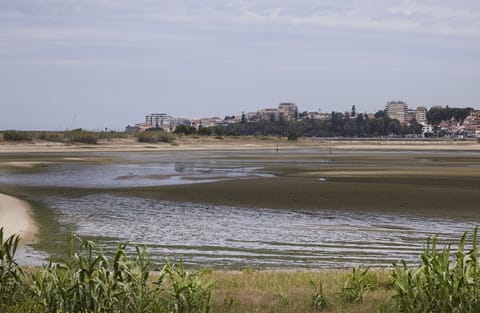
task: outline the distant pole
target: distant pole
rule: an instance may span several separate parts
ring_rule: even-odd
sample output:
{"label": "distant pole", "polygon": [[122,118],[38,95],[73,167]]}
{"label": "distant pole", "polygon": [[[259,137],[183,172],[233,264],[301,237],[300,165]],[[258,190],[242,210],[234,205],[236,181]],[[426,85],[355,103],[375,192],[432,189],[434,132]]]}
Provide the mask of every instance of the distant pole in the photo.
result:
{"label": "distant pole", "polygon": [[329,149],[329,153],[331,156],[332,152],[332,146],[330,142]]}

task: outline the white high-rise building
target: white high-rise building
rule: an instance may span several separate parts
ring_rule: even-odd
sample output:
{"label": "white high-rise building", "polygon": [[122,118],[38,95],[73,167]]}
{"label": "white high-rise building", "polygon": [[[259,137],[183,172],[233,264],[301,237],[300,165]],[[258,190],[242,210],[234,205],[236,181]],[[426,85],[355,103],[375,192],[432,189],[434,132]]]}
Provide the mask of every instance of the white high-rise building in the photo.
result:
{"label": "white high-rise building", "polygon": [[148,115],[147,115],[145,119],[147,125],[148,124],[154,128],[161,128],[165,130],[169,131],[171,126],[172,117],[168,115],[165,113],[153,113]]}

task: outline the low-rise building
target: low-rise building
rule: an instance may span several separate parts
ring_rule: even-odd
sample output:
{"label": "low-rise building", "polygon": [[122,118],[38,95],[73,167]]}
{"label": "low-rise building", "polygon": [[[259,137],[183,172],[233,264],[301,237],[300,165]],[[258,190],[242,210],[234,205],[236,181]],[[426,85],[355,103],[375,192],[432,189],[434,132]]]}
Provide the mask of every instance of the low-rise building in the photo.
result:
{"label": "low-rise building", "polygon": [[267,109],[262,109],[257,111],[257,119],[262,120],[278,120],[279,118],[279,113],[278,109],[274,108],[265,108]]}

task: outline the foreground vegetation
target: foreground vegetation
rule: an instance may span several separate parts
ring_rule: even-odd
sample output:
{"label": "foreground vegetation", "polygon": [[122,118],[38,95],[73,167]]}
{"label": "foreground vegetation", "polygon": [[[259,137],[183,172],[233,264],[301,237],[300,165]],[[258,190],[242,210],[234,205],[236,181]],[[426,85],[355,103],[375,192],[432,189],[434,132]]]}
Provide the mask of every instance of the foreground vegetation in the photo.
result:
{"label": "foreground vegetation", "polygon": [[478,257],[477,229],[472,233],[470,246],[466,248],[467,233],[461,238],[457,253],[452,253],[449,246],[437,250],[435,238],[429,240],[418,267],[411,268],[404,262],[394,267],[391,273],[357,268],[351,272],[336,270],[321,272],[256,272],[251,270],[240,272],[218,272],[210,271],[186,272],[182,263],[175,265],[167,262],[159,272],[153,273],[145,248],[137,247],[128,253],[126,245],[120,245],[114,256],[108,258],[94,242],[81,239],[72,235],[68,243],[66,258],[45,264],[41,269],[26,270],[18,266],[15,260],[15,253],[19,243],[19,236],[14,236],[4,239],[3,227],[0,231],[0,312],[73,312],[233,312],[403,312],[408,313],[459,312],[480,312],[480,264]]}

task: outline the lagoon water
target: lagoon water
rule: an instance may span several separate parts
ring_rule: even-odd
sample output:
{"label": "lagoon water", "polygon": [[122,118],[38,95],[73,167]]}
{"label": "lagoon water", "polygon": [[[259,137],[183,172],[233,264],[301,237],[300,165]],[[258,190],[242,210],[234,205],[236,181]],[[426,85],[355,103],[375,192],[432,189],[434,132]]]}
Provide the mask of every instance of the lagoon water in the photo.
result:
{"label": "lagoon water", "polygon": [[[38,170],[0,173],[0,184],[43,187],[50,186],[96,190],[87,196],[69,197],[56,194],[46,196],[43,200],[52,211],[55,219],[58,224],[83,236],[101,241],[105,251],[113,251],[121,242],[146,245],[154,263],[159,264],[166,258],[177,260],[182,258],[190,265],[230,269],[253,268],[321,268],[362,266],[381,267],[403,260],[416,263],[429,235],[438,235],[442,244],[455,244],[464,231],[473,229],[480,221],[458,217],[426,216],[372,212],[313,210],[253,208],[222,206],[197,203],[173,202],[133,197],[124,192],[120,195],[107,191],[119,188],[199,183],[232,179],[246,179],[275,175],[265,170],[263,165],[274,163],[279,166],[290,166],[294,163],[304,168],[328,167],[331,160],[327,158],[311,158],[315,152],[307,151],[295,158],[275,158],[274,151],[260,152],[230,152],[146,153],[84,154],[85,157],[106,157],[116,159],[102,164],[91,162],[60,162]],[[25,260],[34,260],[42,251],[41,244],[23,256]],[[52,238],[56,245],[65,244],[65,238]],[[351,164],[343,163],[346,168]]]}
{"label": "lagoon water", "polygon": [[162,262],[165,258],[174,259],[184,258],[186,263],[217,268],[318,268],[347,267],[360,265],[376,267],[389,266],[401,259],[416,263],[428,236],[438,234],[443,243],[455,243],[463,231],[473,229],[474,222],[427,217],[329,211],[312,212],[264,209],[255,209],[160,201],[137,198],[112,196],[108,194],[99,194],[75,199],[54,197],[48,201],[57,213],[61,224],[73,223],[78,234],[85,236],[102,237],[109,236],[102,240],[106,250],[115,249],[119,241],[147,245],[153,262]]}

